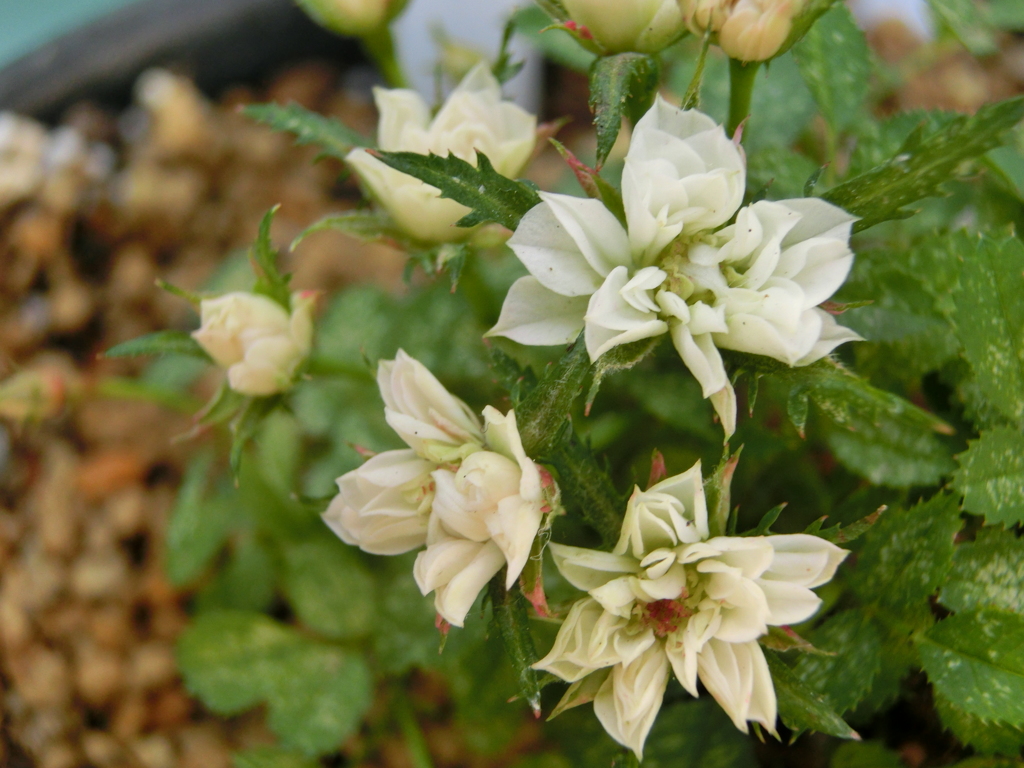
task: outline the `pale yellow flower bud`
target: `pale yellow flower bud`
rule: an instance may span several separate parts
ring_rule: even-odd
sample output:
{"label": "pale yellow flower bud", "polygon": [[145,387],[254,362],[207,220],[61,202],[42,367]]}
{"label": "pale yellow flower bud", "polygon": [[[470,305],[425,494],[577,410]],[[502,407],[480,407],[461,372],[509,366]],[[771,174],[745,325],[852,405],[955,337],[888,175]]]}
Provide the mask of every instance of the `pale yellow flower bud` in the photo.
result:
{"label": "pale yellow flower bud", "polygon": [[318,24],[340,34],[362,36],[375,31],[384,25],[404,8],[406,0],[298,0],[299,4]]}
{"label": "pale yellow flower bud", "polygon": [[610,53],[633,51],[644,53],[656,53],[672,43],[684,30],[682,15],[675,0],[563,0],[566,9],[574,22],[585,27],[594,40]]}
{"label": "pale yellow flower bud", "polygon": [[777,55],[789,36],[794,18],[803,8],[804,0],[678,0],[686,25],[696,34],[703,34],[709,29],[716,34],[718,44],[731,58],[743,61],[765,61]]}

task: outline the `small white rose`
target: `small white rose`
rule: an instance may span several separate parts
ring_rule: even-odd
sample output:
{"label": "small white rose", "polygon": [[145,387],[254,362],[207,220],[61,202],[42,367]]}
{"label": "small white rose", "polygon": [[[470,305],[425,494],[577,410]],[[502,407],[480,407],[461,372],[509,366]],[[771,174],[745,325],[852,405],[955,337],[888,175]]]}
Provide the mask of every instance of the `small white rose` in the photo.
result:
{"label": "small white rose", "polygon": [[641,561],[646,554],[660,548],[670,548],[707,539],[709,535],[708,514],[700,461],[689,470],[681,474],[665,479],[645,491],[636,488],[628,502],[620,538],[614,550],[617,555],[629,554]]}
{"label": "small white rose", "polygon": [[394,360],[379,362],[377,380],[385,407],[385,418],[394,431],[420,456],[437,463],[453,460],[479,448],[483,442],[483,436],[478,419],[464,402],[450,394],[426,367],[400,349]]}
{"label": "small white rose", "polygon": [[790,34],[794,17],[803,9],[804,0],[678,0],[686,24],[695,34],[702,35],[708,29],[717,34],[719,45],[730,58],[748,62],[766,61],[777,55]]}
{"label": "small white rose", "polygon": [[426,541],[428,517],[433,497],[433,481],[430,474],[435,465],[420,458],[410,449],[383,452],[371,458],[359,468],[344,475],[337,480],[339,492],[322,517],[329,527],[347,544],[358,546],[366,552],[381,555],[397,555],[422,546]]}
{"label": "small white rose", "polygon": [[563,0],[564,5],[573,21],[587,28],[595,40],[610,53],[633,51],[644,53],[655,53],[665,48],[683,33],[685,29],[681,12],[675,0]]}
{"label": "small white rose", "polygon": [[237,292],[201,301],[201,327],[191,335],[221,367],[227,368],[229,385],[237,392],[252,396],[266,396],[282,392],[291,386],[297,369],[309,354],[312,345],[315,296],[307,293],[292,294],[290,313],[269,297],[251,293]]}
{"label": "small white rose", "polygon": [[[511,177],[518,175],[530,159],[536,142],[536,118],[512,103],[502,100],[500,86],[485,63],[469,72],[432,121],[427,103],[415,91],[375,89],[374,93],[379,112],[378,143],[382,150],[446,155],[450,152],[475,166],[477,150],[485,154],[499,173]],[[412,237],[427,243],[441,243],[463,240],[472,230],[453,225],[471,211],[453,200],[441,198],[439,190],[389,167],[362,149],[355,149],[345,159],[403,231]]]}

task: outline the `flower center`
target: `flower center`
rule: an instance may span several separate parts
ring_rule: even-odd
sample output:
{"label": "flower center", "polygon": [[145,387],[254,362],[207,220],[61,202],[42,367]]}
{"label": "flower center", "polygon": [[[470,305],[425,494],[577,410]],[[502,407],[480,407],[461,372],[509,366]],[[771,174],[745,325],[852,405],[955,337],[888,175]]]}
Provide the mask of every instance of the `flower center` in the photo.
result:
{"label": "flower center", "polygon": [[694,612],[680,600],[662,599],[641,605],[641,621],[645,627],[651,628],[657,637],[664,637],[676,631]]}

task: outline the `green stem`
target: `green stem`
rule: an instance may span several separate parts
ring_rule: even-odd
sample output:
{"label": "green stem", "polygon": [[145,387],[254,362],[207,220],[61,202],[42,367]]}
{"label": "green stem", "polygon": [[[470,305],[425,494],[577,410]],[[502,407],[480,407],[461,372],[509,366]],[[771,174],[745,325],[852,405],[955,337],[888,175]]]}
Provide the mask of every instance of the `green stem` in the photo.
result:
{"label": "green stem", "polygon": [[743,62],[730,58],[730,105],[727,132],[728,136],[732,137],[740,124],[749,116],[752,96],[757,72],[760,66],[760,62]]}
{"label": "green stem", "polygon": [[389,26],[385,25],[379,29],[366,35],[362,39],[363,45],[373,62],[384,77],[389,86],[393,88],[407,88],[408,84],[403,71],[396,57],[393,37]]}
{"label": "green stem", "polygon": [[396,695],[395,703],[396,717],[406,745],[412,765],[416,768],[434,768],[430,753],[425,738],[413,711],[412,707],[404,690],[399,690]]}

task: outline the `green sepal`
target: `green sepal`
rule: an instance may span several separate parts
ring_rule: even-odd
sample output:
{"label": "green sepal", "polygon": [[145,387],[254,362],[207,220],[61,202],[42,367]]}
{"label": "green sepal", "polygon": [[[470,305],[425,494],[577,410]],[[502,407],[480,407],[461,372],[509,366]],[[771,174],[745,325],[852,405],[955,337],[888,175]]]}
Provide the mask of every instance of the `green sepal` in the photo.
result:
{"label": "green sepal", "polygon": [[503,568],[490,582],[488,591],[493,613],[493,621],[497,628],[508,656],[516,672],[520,694],[527,702],[535,714],[539,717],[541,690],[539,683],[539,673],[530,666],[539,659],[529,627],[528,602],[518,587],[514,585],[509,591],[505,589],[506,568]]}
{"label": "green sepal", "polygon": [[384,241],[404,245],[408,244],[408,239],[387,214],[381,211],[371,211],[357,210],[326,216],[306,228],[291,242],[290,249],[294,250],[305,238],[314,233],[330,230],[338,231],[364,242]]}
{"label": "green sepal", "polygon": [[209,355],[191,335],[182,331],[167,330],[151,333],[119,344],[103,353],[104,358],[114,358],[172,354],[193,357],[212,364],[213,360]]}
{"label": "green sepal", "polygon": [[283,275],[277,267],[278,252],[272,245],[270,234],[273,218],[281,206],[277,205],[270,209],[261,220],[257,238],[249,252],[249,259],[257,279],[252,292],[266,296],[279,304],[287,312],[291,313],[291,293],[289,287],[290,275]]}
{"label": "green sepal", "polygon": [[569,416],[573,403],[582,390],[591,368],[589,356],[581,334],[558,363],[548,367],[538,384],[522,402],[516,411],[517,423],[525,451],[528,456],[537,457],[546,453],[557,440]]}

